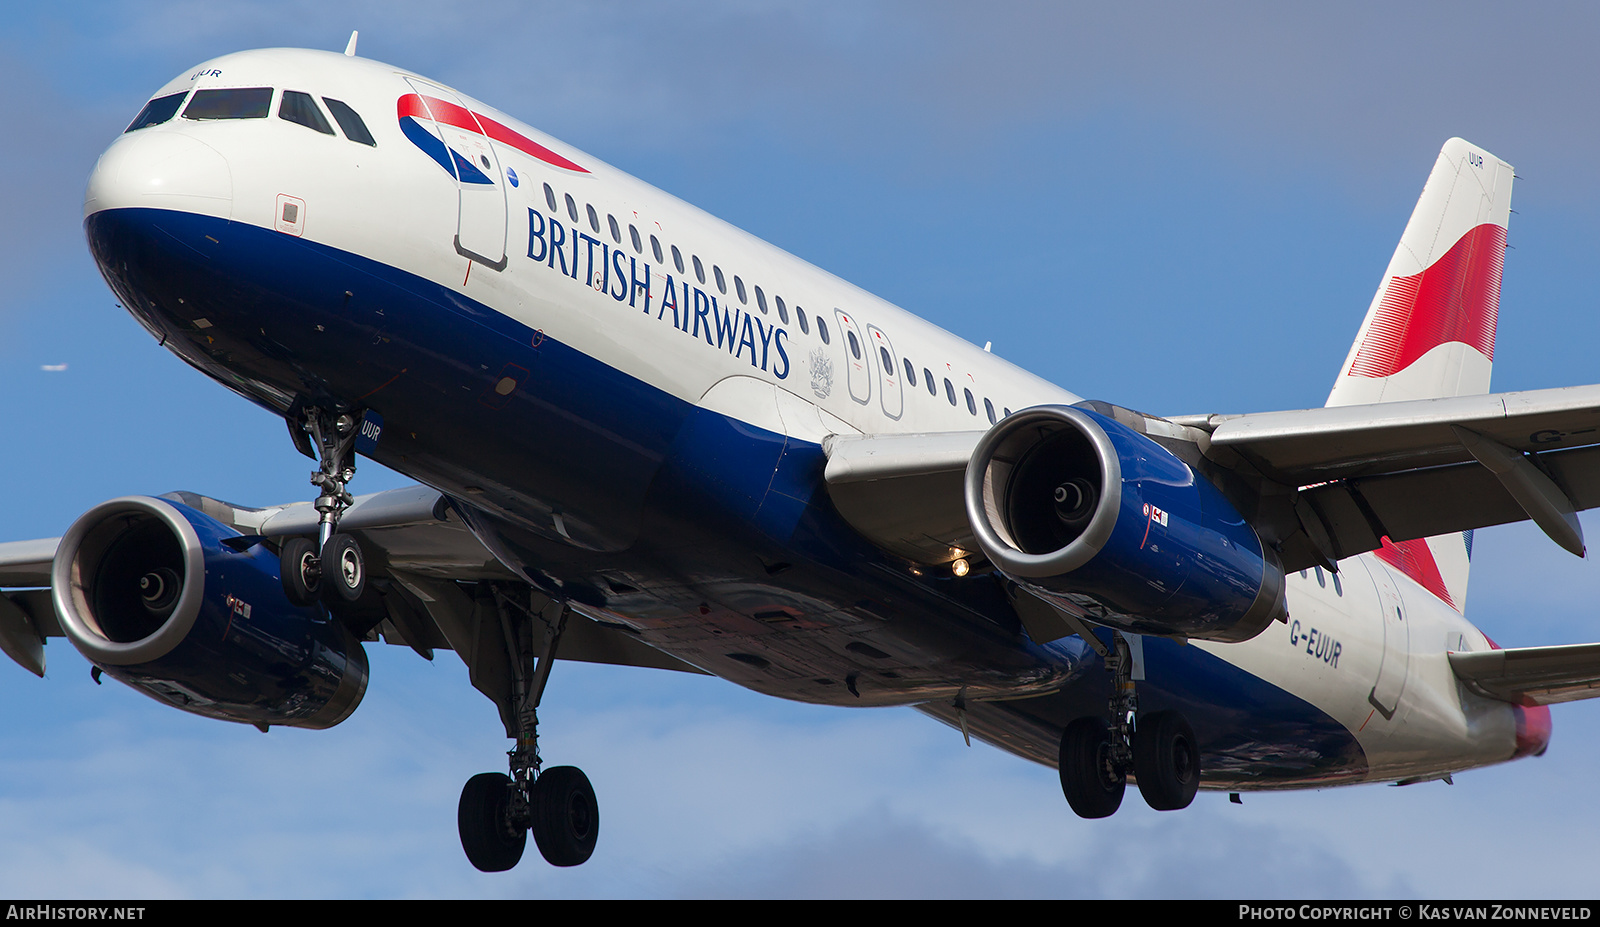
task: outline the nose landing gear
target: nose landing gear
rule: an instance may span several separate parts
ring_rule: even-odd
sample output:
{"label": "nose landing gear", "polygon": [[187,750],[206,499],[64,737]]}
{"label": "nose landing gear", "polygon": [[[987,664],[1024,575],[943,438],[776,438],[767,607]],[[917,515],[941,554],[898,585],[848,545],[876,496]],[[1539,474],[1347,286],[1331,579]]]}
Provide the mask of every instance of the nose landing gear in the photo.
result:
{"label": "nose landing gear", "polygon": [[1058,767],[1063,792],[1074,812],[1085,818],[1104,818],[1116,812],[1125,792],[1127,774],[1132,771],[1146,803],[1154,810],[1179,810],[1191,804],[1200,781],[1200,756],[1192,728],[1178,711],[1159,711],[1137,718],[1137,695],[1133,679],[1131,649],[1121,632],[1114,635],[1114,648],[1108,648],[1084,629],[1082,636],[1099,653],[1112,678],[1112,692],[1108,706],[1110,721],[1092,717],[1078,718],[1065,728],[1061,742]]}
{"label": "nose landing gear", "polygon": [[321,602],[335,615],[345,615],[360,603],[367,590],[366,572],[360,547],[351,535],[337,533],[339,517],[355,501],[346,488],[355,473],[353,449],[361,418],[352,413],[335,413],[319,408],[305,408],[289,427],[299,450],[319,460],[319,469],[311,474],[310,482],[322,490],[314,505],[319,514],[317,541],[294,537],[285,542],[280,553],[280,574],[284,593],[295,605],[308,606]]}

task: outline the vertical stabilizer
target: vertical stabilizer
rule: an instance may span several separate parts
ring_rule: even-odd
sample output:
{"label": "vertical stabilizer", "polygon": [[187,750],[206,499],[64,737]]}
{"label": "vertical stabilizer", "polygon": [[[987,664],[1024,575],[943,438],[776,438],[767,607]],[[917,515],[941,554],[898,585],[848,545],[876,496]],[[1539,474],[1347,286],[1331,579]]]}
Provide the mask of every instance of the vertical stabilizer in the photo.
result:
{"label": "vertical stabilizer", "polygon": [[1444,144],[1326,404],[1333,406],[1488,393],[1513,175],[1511,165],[1455,137]]}
{"label": "vertical stabilizer", "polygon": [[[1328,407],[1481,394],[1489,392],[1499,298],[1514,171],[1510,165],[1458,137],[1444,144],[1328,399]],[[1471,532],[1396,543],[1386,540],[1376,555],[1460,611],[1464,604],[1471,552]]]}

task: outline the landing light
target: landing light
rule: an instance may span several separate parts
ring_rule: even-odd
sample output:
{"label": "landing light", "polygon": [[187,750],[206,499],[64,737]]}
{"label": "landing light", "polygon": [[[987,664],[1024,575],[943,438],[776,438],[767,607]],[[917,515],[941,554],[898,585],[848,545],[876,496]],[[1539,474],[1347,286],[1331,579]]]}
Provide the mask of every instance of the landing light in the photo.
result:
{"label": "landing light", "polygon": [[951,567],[953,575],[957,577],[964,577],[969,573],[970,569],[968,561],[963,557],[952,562]]}

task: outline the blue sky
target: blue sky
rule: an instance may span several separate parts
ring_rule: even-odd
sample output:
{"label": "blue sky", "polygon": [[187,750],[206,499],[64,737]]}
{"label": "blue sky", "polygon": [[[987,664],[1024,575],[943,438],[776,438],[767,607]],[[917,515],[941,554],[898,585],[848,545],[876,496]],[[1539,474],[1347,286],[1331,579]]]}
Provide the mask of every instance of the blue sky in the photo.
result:
{"label": "blue sky", "polygon": [[[1442,141],[1460,134],[1518,166],[1494,380],[1498,390],[1597,382],[1600,185],[1594,179],[1600,70],[1588,46],[1600,16],[1584,5],[1545,4],[1514,14],[1492,4],[1347,4],[1334,11],[1272,6],[867,3],[473,4],[471,16],[440,4],[170,2],[0,10],[1,181],[9,218],[0,231],[0,395],[7,397],[4,539],[57,535],[87,507],[117,495],[184,488],[251,505],[310,498],[307,470],[277,421],[182,365],[119,310],[88,259],[80,228],[82,187],[95,158],[158,85],[204,59],[244,48],[287,44],[337,49],[359,28],[362,53],[448,82],[1080,393],[1159,414],[1320,406]],[[505,744],[493,711],[448,652],[429,664],[405,649],[373,647],[373,685],[356,716],[331,732],[257,731],[179,714],[116,684],[92,685],[85,662],[58,640],[46,680],[0,665],[0,894],[76,897],[1333,896],[1594,895],[1591,786],[1600,758],[1600,708],[1558,706],[1550,754],[1434,784],[1247,796],[1242,807],[1205,793],[1183,814],[1154,814],[1133,799],[1109,822],[1080,822],[1062,801],[1054,773],[978,745],[910,711],[826,709],[775,702],[713,679],[604,667],[558,665],[542,713],[546,758],[584,767],[601,795],[601,847],[586,867],[555,871],[533,856],[504,876],[472,871],[455,840],[455,797],[470,774],[500,767]],[[1600,640],[1600,567],[1567,556],[1527,525],[1479,532],[1467,615],[1506,646]],[[374,492],[406,481],[367,464],[355,488]]]}

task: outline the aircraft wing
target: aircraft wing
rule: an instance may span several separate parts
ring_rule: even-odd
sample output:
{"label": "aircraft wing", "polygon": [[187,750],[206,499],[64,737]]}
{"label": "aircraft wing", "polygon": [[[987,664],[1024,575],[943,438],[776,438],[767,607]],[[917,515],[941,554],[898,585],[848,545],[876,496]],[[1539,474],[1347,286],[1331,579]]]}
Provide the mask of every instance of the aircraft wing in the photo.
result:
{"label": "aircraft wing", "polygon": [[827,456],[825,479],[835,507],[855,529],[878,545],[920,563],[947,563],[977,549],[963,501],[963,482],[968,462],[983,431],[872,436],[856,435],[830,435],[823,444]]}
{"label": "aircraft wing", "polygon": [[1238,415],[1183,416],[1172,420],[1209,431],[1211,449],[1229,448],[1278,482],[1296,486],[1474,460],[1453,430],[1461,427],[1520,452],[1544,452],[1600,444],[1600,384],[1554,389]]}
{"label": "aircraft wing", "polygon": [[1568,702],[1600,696],[1600,643],[1521,648],[1471,652],[1452,652],[1448,656],[1453,672],[1469,689],[1483,696],[1526,706]]}
{"label": "aircraft wing", "polygon": [[[374,575],[381,578],[385,616],[367,635],[367,640],[409,646],[430,659],[434,649],[455,649],[471,666],[486,659],[498,663],[501,648],[480,646],[482,615],[456,581],[518,581],[470,531],[444,495],[421,485],[361,496],[341,516],[340,529],[359,538]],[[0,650],[37,675],[44,675],[43,640],[63,636],[48,588],[59,537],[0,544]],[[593,620],[568,622],[559,659],[651,667],[698,673],[702,671],[643,644],[605,616],[584,614]],[[310,502],[263,508],[246,508],[187,492],[172,492],[163,498],[190,506],[246,534],[270,539],[315,535],[319,516]]]}
{"label": "aircraft wing", "polygon": [[51,567],[59,538],[30,540],[0,543],[0,587],[40,587],[49,585]]}
{"label": "aircraft wing", "polygon": [[1574,512],[1600,505],[1600,384],[1567,388],[1243,415],[1174,419],[1209,432],[1203,451],[1207,458],[1229,468],[1256,472],[1276,484],[1302,488],[1295,508],[1307,537],[1331,562],[1378,547],[1383,537],[1401,541],[1532,518],[1552,539],[1579,556],[1585,548]]}
{"label": "aircraft wing", "polygon": [[[1280,546],[1286,570],[1333,562],[1380,547],[1384,537],[1396,542],[1533,518],[1558,544],[1581,556],[1584,546],[1575,511],[1600,506],[1600,385],[1240,415],[1199,415],[1161,419],[1098,403],[1087,404],[1152,437],[1194,464],[1231,471],[1261,493],[1261,512],[1275,495],[1293,508],[1263,535]],[[921,563],[946,563],[976,548],[962,506],[962,475],[979,431],[929,435],[832,436],[826,444],[828,488],[838,510],[856,529],[879,545]]]}

